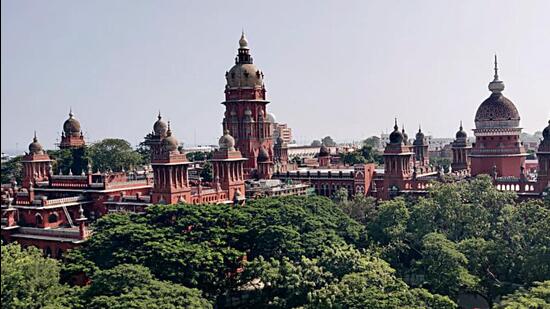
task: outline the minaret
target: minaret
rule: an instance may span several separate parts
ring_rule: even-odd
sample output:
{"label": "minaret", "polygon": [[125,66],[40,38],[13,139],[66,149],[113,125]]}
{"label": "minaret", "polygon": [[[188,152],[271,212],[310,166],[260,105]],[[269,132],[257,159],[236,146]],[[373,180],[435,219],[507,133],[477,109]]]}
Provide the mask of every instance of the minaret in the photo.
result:
{"label": "minaret", "polygon": [[166,137],[162,139],[161,146],[159,146],[157,151],[151,153],[151,164],[153,169],[154,179],[154,184],[151,203],[159,203],[174,204],[183,201],[191,202],[191,190],[188,178],[188,165],[190,164],[185,155],[178,150],[178,141],[172,134],[170,127],[170,123],[168,122],[166,133]]}
{"label": "minaret", "polygon": [[219,140],[219,149],[215,151],[211,160],[214,178],[218,180],[220,185],[221,189],[227,192],[227,200],[233,201],[237,196],[237,199],[242,199],[245,191],[244,176],[244,163],[246,159],[242,157],[241,152],[235,149],[235,139],[230,135],[227,129]]}
{"label": "minaret", "polygon": [[223,131],[228,130],[231,135],[235,138],[235,146],[247,160],[244,164],[245,177],[250,177],[258,167],[257,159],[260,149],[264,148],[267,152],[269,156],[269,161],[273,163],[273,152],[272,129],[267,114],[266,106],[270,102],[266,100],[266,89],[263,81],[264,75],[254,64],[250,51],[247,38],[243,32],[239,41],[238,53],[235,60],[235,64],[226,74],[225,101],[221,103],[226,107],[223,122]]}
{"label": "minaret", "polygon": [[49,156],[43,149],[42,145],[38,141],[35,130],[32,143],[30,143],[28,148],[29,152],[23,157],[21,162],[23,166],[23,187],[28,188],[32,186],[36,182],[48,181],[50,176],[51,161]]}
{"label": "minaret", "polygon": [[383,154],[384,158],[384,187],[383,198],[386,199],[391,198],[405,188],[405,181],[412,179],[412,161],[414,153],[412,151],[411,146],[405,144],[405,139],[397,124],[397,119],[395,120],[394,131],[389,135],[390,143],[387,144]]}
{"label": "minaret", "polygon": [[274,165],[270,158],[268,153],[266,149],[262,147],[259,152],[257,159],[258,165],[257,171],[257,175],[259,179],[271,179],[271,178],[273,174],[273,167]]}
{"label": "minaret", "polygon": [[459,129],[455,135],[455,139],[451,145],[453,156],[451,165],[452,171],[461,171],[470,172],[470,157],[469,157],[472,147],[468,144],[467,137],[467,133],[463,129],[462,121],[460,121]]}
{"label": "minaret", "polygon": [[470,156],[471,162],[471,173],[473,177],[479,174],[487,174],[492,175],[495,169],[500,177],[508,177],[521,178],[527,154],[523,145],[520,139],[521,129],[519,126],[520,122],[520,117],[516,106],[507,98],[502,93],[505,87],[503,82],[499,79],[497,59],[495,54],[494,71],[494,79],[487,85],[492,94],[479,106],[475,116],[475,125],[474,134],[476,138],[476,142],[472,145]]}
{"label": "minaret", "polygon": [[319,167],[323,167],[326,168],[330,167],[331,163],[330,151],[326,145],[322,144],[319,151],[318,157]]}
{"label": "minaret", "polygon": [[81,148],[85,146],[84,136],[81,130],[81,126],[79,121],[75,118],[71,107],[69,114],[69,118],[64,122],[63,126],[63,130],[61,138],[61,141],[59,145],[60,149],[68,149]]}
{"label": "minaret", "polygon": [[415,139],[413,143],[413,145],[415,156],[415,160],[418,164],[418,165],[422,167],[426,167],[430,165],[429,158],[429,149],[428,151],[429,145],[421,128],[419,124],[419,129],[417,133],[416,134]]}
{"label": "minaret", "polygon": [[279,136],[276,141],[274,148],[274,155],[276,163],[275,162],[276,168],[276,172],[285,173],[288,171],[288,147],[286,143],[281,136]]}

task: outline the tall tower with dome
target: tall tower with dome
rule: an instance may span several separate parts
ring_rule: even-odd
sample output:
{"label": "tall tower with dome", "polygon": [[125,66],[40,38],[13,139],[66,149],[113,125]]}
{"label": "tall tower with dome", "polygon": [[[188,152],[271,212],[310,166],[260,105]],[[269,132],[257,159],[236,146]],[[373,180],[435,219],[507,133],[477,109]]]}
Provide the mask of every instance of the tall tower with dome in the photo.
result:
{"label": "tall tower with dome", "polygon": [[475,126],[474,133],[476,140],[472,147],[470,155],[471,163],[471,174],[474,176],[480,174],[485,174],[494,175],[500,177],[515,177],[519,178],[521,176],[527,155],[524,147],[520,139],[521,130],[520,126],[520,116],[516,107],[512,102],[501,93],[504,89],[504,83],[499,79],[498,72],[497,59],[495,55],[494,80],[490,82],[488,88],[492,93],[479,107],[475,116]]}
{"label": "tall tower with dome", "polygon": [[[223,121],[223,131],[227,131],[235,138],[235,146],[242,154],[248,160],[244,162],[244,172],[247,178],[260,176],[258,171],[259,161],[273,165],[273,151],[272,126],[266,108],[269,101],[266,100],[266,89],[263,81],[264,75],[254,64],[244,31],[239,41],[238,53],[234,65],[226,74],[225,99],[222,103],[226,108]],[[269,158],[265,160],[266,153]]]}
{"label": "tall tower with dome", "polygon": [[82,148],[85,144],[83,133],[82,134],[80,122],[75,118],[71,108],[69,114],[69,118],[64,122],[63,127],[63,133],[62,131],[61,141],[59,145],[60,149],[67,149]]}

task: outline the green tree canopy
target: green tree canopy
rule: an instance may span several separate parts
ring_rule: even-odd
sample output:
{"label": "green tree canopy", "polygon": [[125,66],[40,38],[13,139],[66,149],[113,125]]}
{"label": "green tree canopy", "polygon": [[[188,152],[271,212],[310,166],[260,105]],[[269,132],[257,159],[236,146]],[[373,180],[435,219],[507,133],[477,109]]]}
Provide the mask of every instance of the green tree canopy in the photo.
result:
{"label": "green tree canopy", "polygon": [[180,285],[168,282],[156,280],[147,268],[139,265],[123,264],[113,267],[115,268],[100,271],[93,277],[92,284],[88,287],[82,295],[82,301],[83,307],[94,309],[118,308],[122,309],[131,308],[212,308],[211,303],[202,297],[200,291],[196,289],[190,289]]}
{"label": "green tree canopy", "polygon": [[141,164],[142,162],[142,158],[140,154],[132,148],[130,143],[122,139],[108,138],[95,143],[88,147],[87,152],[88,157],[90,160],[94,169],[98,169],[102,171],[112,170],[115,171],[128,170]]}
{"label": "green tree canopy", "polygon": [[13,180],[18,181],[16,182],[21,183],[23,179],[22,163],[21,162],[22,156],[17,156],[13,158],[6,162],[1,164],[1,172],[0,170],[1,182],[2,184],[9,183]]}
{"label": "green tree canopy", "polygon": [[321,144],[322,144],[328,147],[333,147],[337,145],[335,141],[330,136],[326,136],[321,139]]}
{"label": "green tree canopy", "polygon": [[533,286],[528,289],[522,288],[512,294],[504,296],[502,300],[493,308],[497,309],[520,308],[550,308],[550,279],[542,282],[535,282]]}
{"label": "green tree canopy", "polygon": [[27,249],[23,249],[16,243],[7,245],[2,244],[1,249],[1,282],[2,308],[19,308],[23,309],[36,308],[58,308],[67,307],[73,299],[72,298],[71,290],[66,286],[60,284],[59,277],[59,263],[54,259],[43,257],[41,251],[34,247],[30,247]]}

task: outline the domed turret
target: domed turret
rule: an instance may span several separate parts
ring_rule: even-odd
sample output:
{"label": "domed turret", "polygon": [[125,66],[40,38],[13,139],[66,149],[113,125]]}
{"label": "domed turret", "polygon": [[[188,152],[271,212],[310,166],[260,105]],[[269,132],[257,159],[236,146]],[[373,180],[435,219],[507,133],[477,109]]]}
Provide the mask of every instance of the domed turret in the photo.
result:
{"label": "domed turret", "polygon": [[69,114],[69,118],[64,122],[63,126],[63,130],[66,136],[79,136],[81,131],[81,127],[79,121],[75,119],[71,109]]}
{"label": "domed turret", "polygon": [[220,149],[224,150],[235,151],[235,139],[229,134],[229,130],[225,130],[224,133],[224,135],[220,137],[219,141],[219,145]]}
{"label": "domed turret", "polygon": [[170,128],[170,124],[168,121],[168,126],[166,134],[166,137],[163,139],[162,144],[164,150],[169,152],[176,151],[178,148],[178,143],[177,139],[173,136]]}
{"label": "domed turret", "polygon": [[239,39],[239,46],[238,55],[234,66],[226,73],[227,87],[232,88],[248,88],[263,87],[263,73],[253,64],[253,60],[249,53],[248,42],[243,31],[240,41]]}
{"label": "domed turret", "polygon": [[239,41],[240,50],[241,49],[248,49],[248,42],[245,35],[244,31],[243,29],[241,37]]}
{"label": "domed turret", "polygon": [[265,162],[269,161],[269,155],[265,148],[263,147],[261,147],[259,152],[258,154],[257,161],[261,163],[261,162]]}
{"label": "domed turret", "polygon": [[456,139],[466,139],[467,137],[467,133],[463,130],[462,121],[460,123],[459,131],[457,131],[456,136],[455,134]]}
{"label": "domed turret", "polygon": [[515,128],[519,127],[520,118],[519,113],[515,105],[509,99],[502,95],[502,91],[504,90],[504,83],[500,81],[498,75],[497,59],[495,55],[495,69],[494,80],[489,83],[489,89],[492,93],[479,107],[475,116],[475,124],[477,129],[492,128]]}
{"label": "domed turret", "polygon": [[159,113],[157,118],[159,119],[154,123],[153,128],[153,130],[154,134],[158,136],[165,137],[167,132],[167,125],[162,119],[160,112]]}
{"label": "domed turret", "polygon": [[423,132],[422,133],[421,129],[419,125],[419,129],[415,136],[414,146],[415,145],[423,145],[425,142],[425,136]]}
{"label": "domed turret", "polygon": [[272,113],[267,113],[267,121],[271,123],[277,123],[276,120],[276,118],[274,114]]}
{"label": "domed turret", "polygon": [[402,131],[403,141],[405,145],[408,145],[409,143],[409,139],[407,133],[406,134],[404,127],[404,123],[402,127]]}
{"label": "domed turret", "polygon": [[399,144],[403,143],[403,140],[404,138],[402,134],[399,130],[397,123],[397,118],[395,121],[394,130],[390,135],[389,137],[391,145],[392,144]]}
{"label": "domed turret", "polygon": [[34,134],[33,142],[29,144],[29,148],[28,146],[29,152],[31,154],[43,154],[43,149],[42,145],[38,142],[36,135],[36,131]]}

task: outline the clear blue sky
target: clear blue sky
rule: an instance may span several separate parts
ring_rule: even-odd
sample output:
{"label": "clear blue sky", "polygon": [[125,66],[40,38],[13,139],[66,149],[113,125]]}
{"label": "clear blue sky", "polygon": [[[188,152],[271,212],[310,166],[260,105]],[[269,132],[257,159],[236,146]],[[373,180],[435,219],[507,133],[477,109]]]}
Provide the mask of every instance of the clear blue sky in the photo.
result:
{"label": "clear blue sky", "polygon": [[477,106],[489,95],[487,84],[492,78],[493,53],[498,53],[501,79],[506,83],[505,95],[515,103],[521,114],[521,124],[527,132],[543,129],[550,115],[550,1],[363,1],[122,1],[74,1],[2,0],[1,5],[1,149],[26,148],[36,129],[43,146],[53,147],[71,106],[89,141],[109,137],[121,137],[136,145],[150,130],[159,109],[171,121],[175,136],[186,144],[216,142],[221,133],[224,74],[233,64],[241,28],[245,28],[256,64],[264,71],[270,110],[282,122],[288,123],[299,141],[330,135],[340,141],[364,138],[392,128],[394,116],[404,123],[411,137],[420,122],[425,132],[440,136],[453,136],[460,120],[471,130]]}

